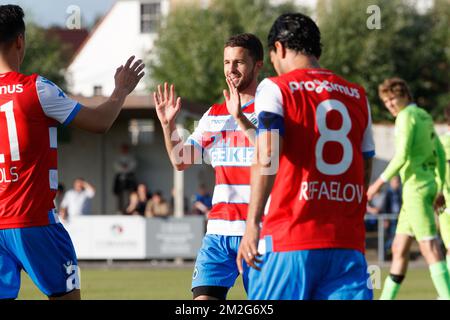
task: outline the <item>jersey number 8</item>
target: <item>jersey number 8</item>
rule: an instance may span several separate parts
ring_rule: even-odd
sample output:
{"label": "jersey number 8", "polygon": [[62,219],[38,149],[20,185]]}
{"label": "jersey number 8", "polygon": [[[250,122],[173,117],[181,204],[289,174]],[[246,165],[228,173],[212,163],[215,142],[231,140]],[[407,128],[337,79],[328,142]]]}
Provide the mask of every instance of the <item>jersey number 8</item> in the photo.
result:
{"label": "jersey number 8", "polygon": [[[348,135],[352,127],[351,119],[346,106],[341,101],[330,99],[322,102],[317,106],[316,115],[316,122],[320,135],[315,148],[316,164],[317,169],[322,173],[328,175],[340,175],[346,172],[352,163],[353,155],[353,150],[351,142],[348,137]],[[323,157],[324,147],[327,142],[337,142],[343,147],[343,155],[341,161],[335,164],[331,164],[326,162]],[[339,112],[342,117],[342,124],[341,128],[337,130],[333,130],[327,127],[326,117],[328,112],[333,110]]]}

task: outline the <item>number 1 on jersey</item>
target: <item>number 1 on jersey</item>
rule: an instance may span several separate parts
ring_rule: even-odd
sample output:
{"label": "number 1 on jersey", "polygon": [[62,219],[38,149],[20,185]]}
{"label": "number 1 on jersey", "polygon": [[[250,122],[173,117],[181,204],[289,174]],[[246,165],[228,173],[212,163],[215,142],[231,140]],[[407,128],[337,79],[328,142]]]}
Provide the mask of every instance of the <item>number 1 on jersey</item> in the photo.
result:
{"label": "number 1 on jersey", "polygon": [[[0,107],[0,112],[5,112],[8,132],[9,142],[10,146],[11,160],[14,161],[19,161],[20,157],[18,139],[16,124],[14,116],[13,107],[13,101],[11,101],[1,106]],[[0,163],[5,163],[5,158],[4,154],[0,154]]]}

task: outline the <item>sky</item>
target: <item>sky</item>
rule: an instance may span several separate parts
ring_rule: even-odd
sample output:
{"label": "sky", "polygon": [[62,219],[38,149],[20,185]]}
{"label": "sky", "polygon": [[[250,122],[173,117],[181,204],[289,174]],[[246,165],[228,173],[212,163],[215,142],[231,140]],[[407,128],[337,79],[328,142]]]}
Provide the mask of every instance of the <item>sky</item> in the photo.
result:
{"label": "sky", "polygon": [[[67,20],[70,15],[67,11],[70,6],[75,5],[79,7],[81,12],[81,27],[87,28],[91,27],[97,18],[105,15],[112,6],[117,0],[0,0],[0,4],[16,4],[21,6],[25,11],[27,20],[32,20],[36,23],[44,27],[46,27],[54,25],[65,26]],[[433,2],[433,0],[407,0],[413,2],[417,1],[418,9],[427,9]],[[302,4],[313,8],[318,0],[293,0],[298,4]],[[269,0],[273,3],[278,3],[284,0]]]}
{"label": "sky", "polygon": [[34,22],[44,27],[55,25],[64,26],[66,25],[66,21],[71,14],[66,12],[70,6],[75,5],[80,8],[81,16],[81,26],[86,28],[92,26],[97,17],[105,15],[116,1],[117,0],[0,0],[0,4],[13,4],[20,5],[25,10],[26,20],[32,19]]}

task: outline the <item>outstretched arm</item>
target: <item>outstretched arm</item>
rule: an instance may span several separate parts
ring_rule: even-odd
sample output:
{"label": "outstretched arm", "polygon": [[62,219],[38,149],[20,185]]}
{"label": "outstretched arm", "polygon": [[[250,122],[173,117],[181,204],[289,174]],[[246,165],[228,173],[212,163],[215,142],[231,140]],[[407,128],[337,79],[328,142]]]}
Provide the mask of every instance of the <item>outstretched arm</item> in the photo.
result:
{"label": "outstretched arm", "polygon": [[77,114],[71,123],[75,127],[94,133],[103,133],[107,132],[114,122],[119,114],[126,98],[135,88],[144,75],[143,71],[145,66],[142,62],[142,60],[138,60],[133,63],[135,57],[132,55],[124,65],[117,68],[115,76],[115,88],[109,99],[104,103],[96,107],[82,107]]}
{"label": "outstretched arm", "polygon": [[184,144],[184,142],[178,134],[175,121],[178,114],[181,109],[181,98],[175,96],[175,88],[173,84],[169,87],[168,83],[164,83],[164,92],[162,89],[161,85],[158,85],[157,92],[153,92],[153,97],[156,108],[158,118],[160,121],[163,131],[166,149],[173,167],[180,171],[184,170],[190,167],[201,154],[192,144]]}

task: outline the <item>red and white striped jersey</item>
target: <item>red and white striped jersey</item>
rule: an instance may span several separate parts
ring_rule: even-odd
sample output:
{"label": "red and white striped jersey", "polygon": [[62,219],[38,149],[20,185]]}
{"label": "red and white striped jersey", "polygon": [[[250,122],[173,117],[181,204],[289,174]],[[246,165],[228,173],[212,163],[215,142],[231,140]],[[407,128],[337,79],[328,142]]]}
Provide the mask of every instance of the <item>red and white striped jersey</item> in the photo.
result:
{"label": "red and white striped jersey", "polygon": [[[254,148],[243,131],[239,127],[234,118],[229,115],[225,102],[221,104],[215,104],[204,114],[192,135],[188,138],[186,143],[192,144],[201,150],[204,161],[211,164],[215,170],[216,181],[212,202],[213,206],[208,217],[207,234],[214,234],[236,236],[242,236],[245,231],[245,224],[250,196],[250,168],[254,152]],[[254,111],[254,104],[253,100],[242,107],[244,115],[256,126],[257,120]]]}
{"label": "red and white striped jersey", "polygon": [[67,97],[65,93],[50,81],[36,74],[29,76],[14,72],[0,74],[0,229],[21,228],[47,225],[58,221],[53,202],[58,185],[57,158],[57,122],[66,124],[70,123],[82,106]]}
{"label": "red and white striped jersey", "polygon": [[283,147],[280,157],[279,167],[271,195],[267,214],[264,219],[261,235],[265,240],[267,250],[276,251],[307,250],[325,248],[344,248],[364,251],[365,243],[364,215],[366,211],[366,193],[364,185],[364,158],[374,157],[374,146],[370,110],[365,91],[361,86],[349,82],[326,69],[299,69],[277,77],[265,79],[258,87],[255,100],[255,108],[261,123],[269,117],[278,118],[283,130]]}

